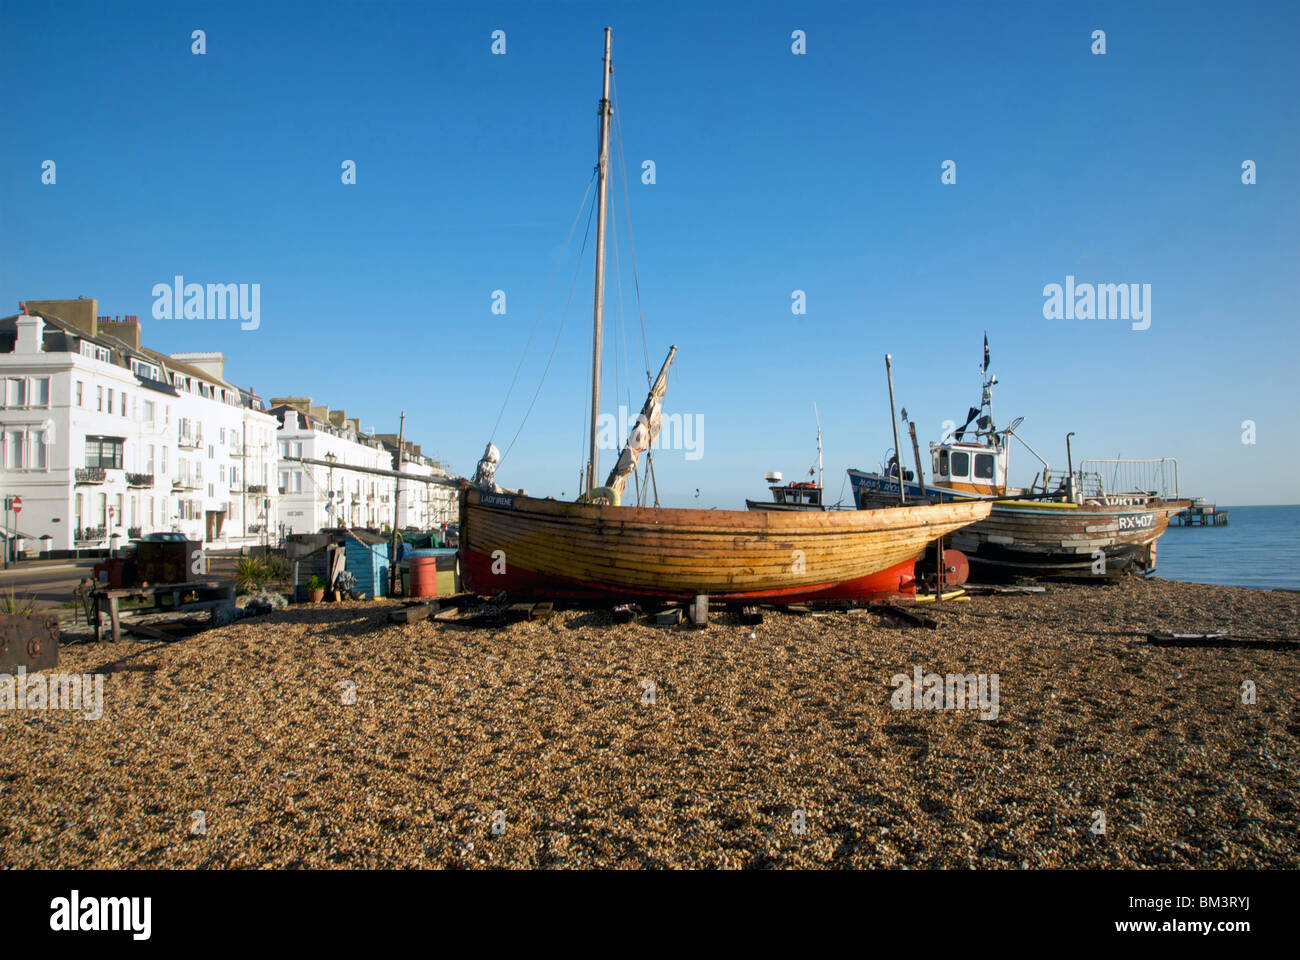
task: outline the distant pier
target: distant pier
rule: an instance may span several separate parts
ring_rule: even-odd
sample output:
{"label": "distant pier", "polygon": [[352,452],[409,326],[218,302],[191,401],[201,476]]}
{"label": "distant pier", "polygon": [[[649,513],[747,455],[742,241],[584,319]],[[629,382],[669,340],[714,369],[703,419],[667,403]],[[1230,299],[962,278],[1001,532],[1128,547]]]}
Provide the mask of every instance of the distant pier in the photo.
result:
{"label": "distant pier", "polygon": [[1175,515],[1170,518],[1171,524],[1186,527],[1227,526],[1229,512],[1225,510],[1219,510],[1215,504],[1206,504],[1203,498],[1194,498],[1191,506],[1181,513]]}

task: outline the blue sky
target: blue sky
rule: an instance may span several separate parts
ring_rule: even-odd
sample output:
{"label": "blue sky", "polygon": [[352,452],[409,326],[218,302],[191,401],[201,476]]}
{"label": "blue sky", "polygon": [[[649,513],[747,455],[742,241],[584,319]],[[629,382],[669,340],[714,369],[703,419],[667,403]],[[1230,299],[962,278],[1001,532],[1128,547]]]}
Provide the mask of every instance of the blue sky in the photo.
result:
{"label": "blue sky", "polygon": [[[264,395],[307,395],[388,432],[405,409],[409,436],[469,473],[491,432],[593,168],[603,26],[613,26],[616,86],[650,366],[679,345],[666,409],[704,421],[702,458],[664,450],[655,461],[664,502],[731,507],[764,493],[763,472],[803,473],[815,460],[814,402],[822,419],[829,498],[840,496],[845,466],[874,467],[891,442],[882,354],[894,354],[896,392],[927,442],[977,398],[981,335],[990,333],[998,419],[1025,416],[1020,433],[1058,467],[1071,429],[1076,457],[1177,456],[1185,492],[1232,503],[1297,503],[1295,426],[1300,324],[1300,4],[1004,3],[903,4],[579,3],[2,3],[0,7],[0,74],[7,146],[0,154],[0,306],[10,314],[22,298],[98,297],[102,314],[140,314],[153,349],[224,351],[229,378]],[[585,218],[568,252],[494,439],[504,449],[522,420],[564,320],[541,394],[498,479],[541,495],[574,495],[584,447],[591,327],[591,245],[564,314]],[[605,409],[642,404],[644,360],[624,228],[610,242]],[[261,328],[242,332],[236,320],[153,320],[153,286],[178,274],[198,283],[261,283]],[[1137,332],[1124,320],[1044,320],[1044,285],[1081,282],[1151,284],[1151,328]],[[792,290],[806,291],[807,315],[791,314]],[[1035,466],[1021,453],[1012,471],[1027,483]],[[356,162],[357,184],[340,183],[342,161]],[[192,30],[206,31],[206,54],[191,54]],[[1094,29],[1106,31],[1106,55],[1090,53]],[[1241,184],[1242,161],[1255,161],[1258,183]],[[56,161],[57,183],[41,184],[42,161]],[[491,313],[493,290],[506,290],[506,315]],[[807,54],[791,53],[793,30],[806,31]],[[943,161],[956,162],[957,184],[940,183]],[[490,53],[495,29],[506,31],[506,55]],[[656,162],[656,184],[639,181],[645,159]],[[1243,420],[1255,421],[1256,443],[1242,443]],[[611,215],[625,224],[620,181]]]}

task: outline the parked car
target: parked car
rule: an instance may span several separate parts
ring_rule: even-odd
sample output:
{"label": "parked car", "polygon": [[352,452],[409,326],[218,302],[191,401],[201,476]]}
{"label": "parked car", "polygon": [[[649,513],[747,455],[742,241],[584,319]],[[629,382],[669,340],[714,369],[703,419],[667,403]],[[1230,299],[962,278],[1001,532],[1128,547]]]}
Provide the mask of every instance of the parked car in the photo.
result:
{"label": "parked car", "polygon": [[126,557],[133,556],[136,551],[136,545],[140,542],[185,542],[188,538],[184,533],[172,531],[159,531],[150,533],[129,542],[119,549],[119,556]]}

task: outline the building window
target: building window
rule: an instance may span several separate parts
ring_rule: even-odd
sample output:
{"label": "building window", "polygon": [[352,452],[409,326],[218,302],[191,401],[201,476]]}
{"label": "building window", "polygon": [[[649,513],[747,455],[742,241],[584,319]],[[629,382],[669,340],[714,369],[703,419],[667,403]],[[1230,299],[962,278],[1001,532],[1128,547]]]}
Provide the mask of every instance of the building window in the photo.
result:
{"label": "building window", "polygon": [[18,407],[25,406],[27,402],[26,380],[22,378],[8,378],[6,392],[6,405],[10,407]]}
{"label": "building window", "polygon": [[85,455],[87,467],[97,467],[121,469],[123,465],[123,438],[95,437],[87,436],[86,441],[86,450]]}
{"label": "building window", "polygon": [[225,446],[227,439],[227,433],[226,428],[220,428],[220,443]]}
{"label": "building window", "polygon": [[143,420],[148,423],[153,424],[155,417],[155,405],[153,401],[149,400],[145,400],[143,404],[144,411]]}
{"label": "building window", "polygon": [[33,405],[40,407],[47,407],[49,403],[50,378],[46,377],[34,378],[32,383],[33,389]]}
{"label": "building window", "polygon": [[120,394],[120,416],[127,417],[127,395],[124,390]]}
{"label": "building window", "polygon": [[116,494],[115,515],[116,526],[122,527],[124,523],[124,515],[123,505],[124,497],[122,493]]}
{"label": "building window", "polygon": [[83,387],[84,385],[82,381],[76,381],[75,386],[75,401],[77,406],[79,407],[83,406]]}
{"label": "building window", "polygon": [[7,440],[5,444],[6,458],[6,466],[10,469],[19,470],[25,467],[23,454],[24,444],[24,435],[22,431],[10,431],[7,435]]}
{"label": "building window", "polygon": [[101,384],[96,386],[97,398],[97,411],[103,412],[104,407],[104,388]]}
{"label": "building window", "polygon": [[33,466],[39,470],[45,470],[47,467],[47,460],[46,431],[33,431],[32,438],[33,447],[32,452],[32,458]]}

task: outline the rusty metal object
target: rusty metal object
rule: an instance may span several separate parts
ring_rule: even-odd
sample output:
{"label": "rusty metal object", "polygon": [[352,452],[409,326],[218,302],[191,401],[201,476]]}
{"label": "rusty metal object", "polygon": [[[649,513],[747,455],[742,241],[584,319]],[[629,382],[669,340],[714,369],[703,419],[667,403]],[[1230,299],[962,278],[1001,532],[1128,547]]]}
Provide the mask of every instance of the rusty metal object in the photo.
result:
{"label": "rusty metal object", "polygon": [[946,548],[943,552],[944,582],[946,587],[962,586],[968,581],[970,569],[969,562],[965,555],[959,551]]}
{"label": "rusty metal object", "polygon": [[58,666],[59,624],[56,613],[26,615],[14,614],[0,614],[0,672],[10,672],[20,666],[30,670],[41,670]]}
{"label": "rusty metal object", "polygon": [[190,582],[204,579],[208,575],[200,541],[142,541],[137,544],[135,562],[137,582],[141,584],[165,584]]}

